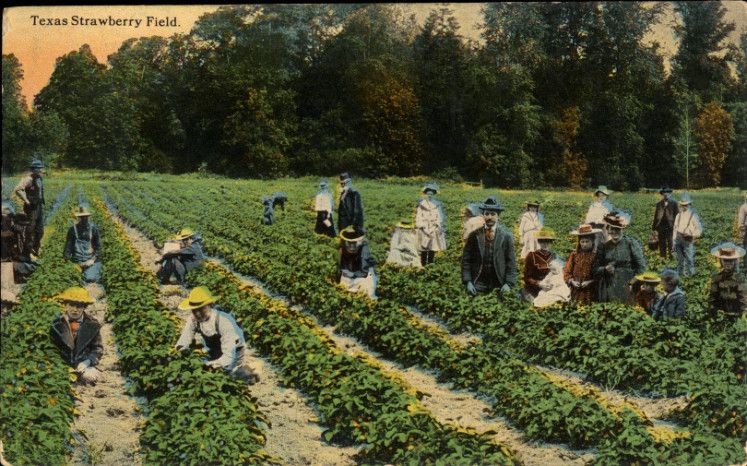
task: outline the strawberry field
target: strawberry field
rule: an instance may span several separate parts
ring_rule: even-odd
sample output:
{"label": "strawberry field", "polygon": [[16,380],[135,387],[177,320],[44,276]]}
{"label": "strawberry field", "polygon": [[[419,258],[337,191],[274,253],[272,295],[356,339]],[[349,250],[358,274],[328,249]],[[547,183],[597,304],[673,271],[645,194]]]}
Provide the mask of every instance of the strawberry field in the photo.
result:
{"label": "strawberry field", "polygon": [[[523,445],[557,446],[597,464],[731,464],[745,462],[747,386],[745,382],[747,321],[708,317],[705,309],[710,275],[717,271],[717,262],[707,253],[715,244],[737,238],[736,213],[742,199],[737,191],[702,191],[691,195],[705,229],[696,246],[697,274],[680,282],[689,299],[686,319],[656,322],[637,308],[616,304],[558,305],[538,310],[513,297],[467,296],[460,279],[461,208],[495,194],[506,208],[498,220],[518,235],[516,226],[526,200],[539,199],[547,226],[560,233],[553,250],[566,258],[576,241],[567,233],[581,222],[591,199],[589,192],[497,191],[459,184],[443,184],[440,194],[448,221],[447,250],[425,269],[415,271],[384,264],[394,224],[412,218],[423,181],[402,179],[354,182],[363,199],[368,240],[380,278],[377,301],[349,293],[334,282],[339,249],[337,241],[314,233],[313,199],[318,179],[245,180],[148,175],[126,180],[75,173],[46,178],[48,221],[40,267],[25,286],[20,302],[2,322],[2,366],[0,370],[0,436],[11,464],[62,464],[67,455],[74,409],[74,377],[56,356],[47,337],[48,325],[60,306],[48,298],[76,283],[76,269],[60,257],[72,207],[84,200],[101,230],[105,258],[102,283],[109,301],[105,320],[112,323],[120,370],[130,380],[129,393],[145,399],[139,449],[145,464],[286,463],[263,449],[274,428],[252,390],[221,372],[202,368],[200,351],[185,356],[172,351],[181,321],[160,299],[157,283],[119,223],[130,225],[158,245],[183,226],[199,231],[211,260],[188,276],[191,285],[206,285],[220,296],[220,305],[234,314],[250,345],[277,373],[284,386],[298,390],[317,415],[321,442],[335,446],[358,446],[355,462],[381,464],[566,464],[561,456],[535,460],[524,453]],[[449,388],[483,400],[490,406],[484,417],[504,424],[519,433],[520,443],[440,418],[422,406],[428,394],[382,368],[381,361],[424,371]],[[611,193],[611,203],[632,213],[632,223],[625,233],[646,242],[657,193]],[[261,225],[261,197],[279,190],[289,195],[284,212],[276,209],[274,225]],[[355,340],[376,355],[373,359],[345,352],[323,329],[333,327],[335,335]],[[646,248],[649,271],[673,266]],[[260,282],[272,296],[244,285],[242,276]]]}

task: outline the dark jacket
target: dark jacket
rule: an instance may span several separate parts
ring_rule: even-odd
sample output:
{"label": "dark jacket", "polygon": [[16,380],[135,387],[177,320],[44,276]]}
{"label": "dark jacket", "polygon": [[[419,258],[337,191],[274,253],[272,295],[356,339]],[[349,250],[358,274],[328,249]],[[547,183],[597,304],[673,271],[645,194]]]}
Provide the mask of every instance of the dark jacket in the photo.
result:
{"label": "dark jacket", "polygon": [[654,303],[651,310],[653,318],[658,320],[668,318],[680,318],[685,316],[686,304],[685,293],[678,287],[669,294],[662,296]]}
{"label": "dark jacket", "polygon": [[349,225],[353,225],[357,230],[362,230],[364,222],[364,213],[360,194],[354,188],[349,188],[343,199],[341,197],[338,208],[338,230],[341,231]]}
{"label": "dark jacket", "polygon": [[88,228],[81,228],[79,224],[75,224],[69,228],[67,235],[63,256],[68,260],[72,260],[75,250],[76,237],[74,229],[77,229],[79,239],[90,239],[92,250],[93,248],[93,253],[96,257],[96,262],[102,262],[101,251],[101,246],[99,230],[95,224],[91,224],[91,238],[88,238]]}
{"label": "dark jacket", "polygon": [[98,362],[103,354],[103,348],[102,339],[100,333],[101,325],[94,319],[84,312],[77,334],[78,335],[74,343],[70,327],[63,315],[59,315],[53,322],[50,329],[50,335],[53,342],[57,345],[64,360],[73,367],[87,359],[91,361],[91,366],[95,366]]}
{"label": "dark jacket", "polygon": [[664,204],[664,200],[659,201],[656,205],[654,217],[652,225],[652,230],[661,231],[671,231],[673,229],[675,218],[679,211],[677,203],[669,199],[665,208]]}
{"label": "dark jacket", "polygon": [[[516,285],[518,275],[512,234],[500,225],[496,225],[493,253],[493,266],[501,285],[507,284],[511,287]],[[462,283],[476,282],[483,268],[483,254],[485,247],[485,227],[481,227],[470,234],[463,249],[461,260]]]}
{"label": "dark jacket", "polygon": [[338,263],[338,281],[342,274],[342,270],[347,270],[354,273],[355,278],[362,278],[367,277],[371,268],[375,266],[375,259],[371,256],[368,244],[364,241],[357,253],[351,254],[347,253],[343,247],[341,250],[340,260]]}

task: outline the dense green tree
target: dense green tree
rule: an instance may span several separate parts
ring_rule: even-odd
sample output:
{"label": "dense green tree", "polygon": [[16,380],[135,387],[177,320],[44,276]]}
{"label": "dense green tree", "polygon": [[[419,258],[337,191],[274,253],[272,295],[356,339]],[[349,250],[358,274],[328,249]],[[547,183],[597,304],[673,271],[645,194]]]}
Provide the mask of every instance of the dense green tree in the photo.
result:
{"label": "dense green tree", "polygon": [[721,179],[721,174],[734,137],[734,127],[729,114],[717,102],[711,102],[705,106],[698,116],[695,127],[695,133],[698,146],[699,160],[698,180],[702,186],[719,186]]}
{"label": "dense green tree", "polygon": [[23,71],[21,63],[14,54],[2,55],[2,116],[2,171],[7,172],[22,169],[29,161],[30,154],[28,145],[26,144],[30,130],[28,116],[28,109],[19,84],[23,78]]}

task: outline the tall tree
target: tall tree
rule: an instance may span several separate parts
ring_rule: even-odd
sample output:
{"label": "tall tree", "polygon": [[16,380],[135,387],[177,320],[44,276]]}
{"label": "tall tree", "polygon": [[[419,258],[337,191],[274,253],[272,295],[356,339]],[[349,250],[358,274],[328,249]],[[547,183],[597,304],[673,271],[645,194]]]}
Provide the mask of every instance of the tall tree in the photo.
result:
{"label": "tall tree", "polygon": [[703,2],[675,2],[674,9],[681,21],[675,26],[674,30],[679,39],[679,47],[673,59],[673,75],[682,81],[686,87],[699,96],[701,102],[724,101],[724,95],[733,84],[729,64],[734,58],[725,42],[728,36],[735,28],[734,22],[725,22],[726,9],[721,2],[713,1]]}
{"label": "tall tree", "polygon": [[18,170],[28,163],[29,148],[26,144],[29,130],[28,110],[25,99],[21,91],[20,83],[23,78],[23,71],[21,63],[14,54],[2,55],[2,132],[2,172],[8,172]]}
{"label": "tall tree", "polygon": [[696,124],[696,134],[699,156],[699,180],[703,186],[720,186],[721,175],[734,135],[734,127],[728,112],[715,102],[708,103],[698,116]]}

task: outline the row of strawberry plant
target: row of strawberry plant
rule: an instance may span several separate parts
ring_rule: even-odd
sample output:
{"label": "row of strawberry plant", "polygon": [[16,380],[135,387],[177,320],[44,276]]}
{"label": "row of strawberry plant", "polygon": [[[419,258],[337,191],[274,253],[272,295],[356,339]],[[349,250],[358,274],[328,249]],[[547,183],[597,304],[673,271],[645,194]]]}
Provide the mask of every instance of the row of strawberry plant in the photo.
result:
{"label": "row of strawberry plant", "polygon": [[[305,305],[323,321],[338,324],[338,331],[355,337],[389,357],[408,365],[414,363],[441,372],[442,378],[450,380],[458,386],[467,387],[496,398],[495,409],[522,427],[528,436],[547,440],[566,441],[575,446],[594,445],[627,429],[635,430],[653,445],[654,441],[645,429],[651,422],[634,415],[635,423],[623,424],[622,417],[605,409],[591,396],[578,397],[559,387],[537,372],[519,362],[480,348],[453,349],[438,335],[413,323],[408,313],[392,302],[370,302],[340,291],[318,275],[301,271],[258,256],[237,252],[237,245],[212,234],[206,225],[201,225],[209,248],[227,258],[239,271],[260,277],[273,287],[287,294],[292,301]],[[159,211],[148,212],[148,217],[163,225],[172,222],[162,205]],[[228,234],[227,225],[210,221],[223,238]],[[530,401],[534,398],[546,400],[537,407]],[[569,411],[572,416],[557,416],[562,411]],[[290,251],[286,251],[274,257],[286,257]],[[191,221],[188,214],[182,216],[182,220]]]}
{"label": "row of strawberry plant", "polygon": [[62,464],[70,450],[71,431],[70,426],[74,416],[74,395],[70,383],[76,376],[63,360],[49,336],[49,328],[54,317],[62,311],[60,304],[50,298],[79,282],[80,272],[74,265],[62,258],[68,216],[64,213],[73,209],[73,198],[68,198],[62,205],[62,211],[50,218],[46,228],[41,250],[41,264],[25,285],[18,304],[12,309],[11,313],[1,319],[0,353],[3,357],[0,366],[0,431],[8,460],[13,464]]}
{"label": "row of strawberry plant", "polygon": [[441,462],[445,464],[515,464],[513,454],[505,447],[492,443],[487,436],[473,434],[441,424],[422,409],[415,396],[363,360],[345,354],[304,315],[288,308],[284,304],[243,287],[235,276],[217,264],[209,264],[190,273],[188,279],[196,285],[206,285],[221,296],[220,303],[225,309],[230,309],[243,324],[249,343],[278,367],[285,383],[298,388],[311,398],[321,414],[321,421],[329,427],[322,436],[328,441],[350,444],[364,442],[365,447],[359,460],[374,463],[417,464]]}
{"label": "row of strawberry plant", "polygon": [[111,320],[120,356],[119,368],[133,382],[130,391],[147,399],[146,418],[140,440],[145,461],[154,464],[222,464],[228,462],[238,464],[276,462],[264,451],[266,418],[260,411],[246,384],[231,377],[223,371],[206,368],[202,363],[204,352],[200,350],[187,354],[176,353],[173,346],[177,332],[175,315],[158,300],[158,289],[153,275],[140,266],[138,251],[133,249],[121,227],[110,218],[103,203],[97,199],[93,215],[102,232],[102,247],[106,253],[102,281],[107,291],[107,317]]}
{"label": "row of strawberry plant", "polygon": [[[716,357],[716,353],[729,355],[742,354],[737,351],[722,352],[720,348],[739,340],[723,338],[724,345],[700,345],[693,342],[695,332],[676,332],[665,340],[670,345],[653,343],[670,327],[655,322],[626,307],[598,305],[594,308],[603,310],[596,319],[590,318],[586,310],[575,319],[567,318],[576,308],[573,304],[558,314],[527,312],[525,303],[515,303],[511,306],[492,297],[473,300],[465,296],[461,290],[438,279],[446,266],[438,263],[439,268],[431,274],[432,280],[415,280],[417,272],[398,276],[390,271],[383,274],[380,289],[383,296],[417,305],[429,312],[437,311],[442,318],[472,320],[474,325],[451,327],[453,331],[487,331],[486,323],[495,322],[490,326],[495,335],[487,344],[503,347],[509,345],[515,351],[535,362],[555,365],[586,374],[608,386],[617,386],[668,393],[681,393],[689,389],[702,367],[702,350],[698,355],[698,360],[677,358],[670,354],[660,354],[662,347],[672,347],[674,352],[690,346],[709,348],[713,357],[706,359],[717,367],[711,372],[729,374],[729,367],[738,367],[743,358]],[[329,248],[314,263],[319,265],[319,273],[331,273],[330,263],[335,257],[334,243],[324,238],[314,237],[306,239],[293,234],[299,230],[291,219],[298,216],[288,215],[282,226],[283,235],[270,227],[247,226],[254,235],[262,237],[268,243],[299,247],[307,253],[312,249]],[[181,192],[181,196],[197,196],[198,204],[213,212],[217,209],[224,215],[213,193],[207,193],[203,199],[196,193]],[[624,330],[625,322],[622,318],[637,322],[646,322],[646,327],[653,330],[647,334],[639,330],[636,334]],[[172,191],[166,199],[153,200],[160,206],[175,202],[176,193]],[[243,220],[244,212],[234,214],[237,221]],[[580,336],[585,343],[584,349],[577,345]],[[565,337],[559,342],[551,332]],[[398,287],[396,281],[403,283],[406,289]],[[408,297],[419,298],[415,303]],[[233,228],[242,228],[238,222]],[[230,225],[222,228],[229,232]]]}

